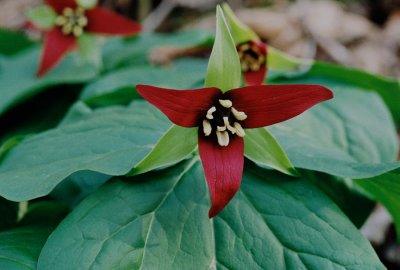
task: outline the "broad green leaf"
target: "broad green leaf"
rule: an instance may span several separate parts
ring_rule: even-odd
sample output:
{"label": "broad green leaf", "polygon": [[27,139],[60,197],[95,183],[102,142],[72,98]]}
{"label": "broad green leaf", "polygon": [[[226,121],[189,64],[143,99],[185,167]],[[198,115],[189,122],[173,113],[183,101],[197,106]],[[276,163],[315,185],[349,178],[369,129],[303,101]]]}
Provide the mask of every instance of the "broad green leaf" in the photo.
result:
{"label": "broad green leaf", "polygon": [[85,87],[80,98],[88,104],[92,106],[100,106],[112,104],[124,104],[128,103],[137,96],[135,89],[136,84],[148,84],[161,87],[180,89],[191,89],[201,84],[204,80],[204,74],[208,63],[204,60],[187,58],[189,59],[181,59],[166,67],[152,66],[137,66],[125,68],[108,74],[89,84]]}
{"label": "broad green leaf", "polygon": [[75,173],[68,177],[59,184],[55,188],[50,194],[50,197],[54,198],[58,201],[73,208],[78,204],[85,198],[96,190],[111,178],[111,176],[91,171],[80,171]]}
{"label": "broad green leaf", "polygon": [[21,142],[26,137],[24,136],[15,136],[17,137],[13,137],[5,141],[0,147],[0,161],[5,157],[6,153]]}
{"label": "broad green leaf", "polygon": [[8,231],[0,232],[0,269],[15,270],[32,270],[36,269],[37,261],[41,250],[47,238],[52,231],[52,227],[46,226],[29,226],[25,227],[17,228]]}
{"label": "broad green leaf", "polygon": [[142,101],[136,101],[129,107],[112,107],[98,110],[91,113],[82,114],[81,118],[74,121],[66,121],[57,128],[29,137],[10,151],[0,165],[0,196],[13,200],[22,201],[31,199],[46,195],[65,178],[76,172],[89,170],[109,175],[125,175],[153,149],[155,144],[171,125],[163,115],[150,105]]}
{"label": "broad green leaf", "polygon": [[12,202],[0,197],[0,231],[1,231],[12,228],[16,223],[18,214],[18,203]]}
{"label": "broad green leaf", "polygon": [[38,269],[44,270],[89,269],[269,269],[307,269],[314,270],[329,269],[376,270],[385,268],[379,261],[370,244],[348,220],[332,201],[325,196],[320,190],[303,179],[294,180],[281,174],[246,166],[241,189],[223,212],[211,221],[208,217],[209,198],[200,162],[194,159],[162,172],[139,176],[131,179],[117,180],[105,186],[82,202],[59,226],[49,238],[39,258]]}
{"label": "broad green leaf", "polygon": [[355,184],[351,179],[345,179],[329,175],[324,173],[302,170],[301,173],[309,181],[322,190],[332,199],[347,216],[352,221],[354,225],[360,228],[368,218],[375,207],[376,203],[369,198],[362,189]]}
{"label": "broad green leaf", "polygon": [[172,165],[186,158],[197,148],[198,142],[198,133],[196,128],[184,128],[179,126],[173,125],[160,139],[150,153],[142,160],[141,160],[129,174],[131,175],[135,175],[151,171],[155,169],[167,167]]}
{"label": "broad green leaf", "polygon": [[346,178],[366,178],[376,176],[399,167],[400,163],[396,161],[398,149],[397,135],[390,115],[382,101],[375,93],[359,91],[355,88],[343,87],[330,87],[335,93],[335,99],[320,104],[293,119],[267,128],[274,136],[285,151],[295,167],[324,172]]}
{"label": "broad green leaf", "polygon": [[96,0],[77,0],[78,5],[86,9],[90,9],[96,6],[98,1]]}
{"label": "broad green leaf", "polygon": [[36,26],[41,29],[46,30],[50,29],[55,25],[55,21],[57,16],[57,14],[51,7],[46,5],[41,6],[29,9],[27,13],[27,18]]}
{"label": "broad green leaf", "polygon": [[[400,124],[400,106],[397,105],[400,103],[400,84],[399,80],[384,77],[379,75],[375,75],[358,69],[350,68],[322,62],[316,62],[312,65],[311,69],[306,72],[301,72],[296,74],[290,73],[289,77],[278,79],[273,80],[274,83],[300,83],[298,82],[316,84],[322,84],[326,86],[346,87],[356,87],[363,91],[374,92],[380,95],[388,107],[396,124]],[[273,57],[269,57],[269,59],[274,59]]]}
{"label": "broad green leaf", "polygon": [[279,144],[276,140],[267,130],[263,129],[246,129],[245,144],[245,156],[249,159],[261,166],[273,168],[289,175],[296,176],[298,175],[298,173]]}
{"label": "broad green leaf", "polygon": [[87,64],[79,63],[76,58],[68,57],[57,67],[42,78],[36,78],[35,74],[39,60],[40,48],[34,48],[12,57],[6,57],[0,58],[0,81],[1,85],[0,92],[0,116],[9,109],[36,94],[52,86],[63,84],[74,84],[84,82],[94,78],[97,74],[95,68]]}
{"label": "broad green leaf", "polygon": [[239,87],[241,80],[241,67],[239,57],[237,53],[235,44],[231,35],[221,7],[217,5],[217,12],[216,35],[214,45],[210,57],[205,80],[205,87],[216,87],[220,89],[224,92]]}
{"label": "broad green leaf", "polygon": [[226,18],[229,24],[231,33],[234,40],[236,44],[239,44],[253,40],[253,41],[258,40],[259,40],[259,38],[255,32],[253,31],[246,25],[239,20],[234,13],[227,3],[223,3],[222,6],[223,11]]}
{"label": "broad green leaf", "polygon": [[12,31],[7,29],[1,29],[0,27],[0,55],[12,55],[17,53],[33,45],[33,42],[28,39],[23,33],[17,32]]}
{"label": "broad green leaf", "polygon": [[393,217],[394,222],[396,226],[397,236],[398,240],[400,241],[400,182],[400,170],[394,170],[396,171],[389,172],[373,178],[366,179],[354,180],[354,181],[371,195],[375,199],[384,205]]}
{"label": "broad green leaf", "polygon": [[143,33],[139,36],[127,40],[119,39],[113,39],[106,43],[103,50],[103,55],[104,65],[107,70],[114,70],[118,68],[135,65],[139,65],[149,64],[149,58],[152,53],[154,54],[153,50],[157,48],[164,47],[193,48],[191,47],[208,47],[212,44],[214,36],[210,32],[200,31],[189,31],[185,32],[178,32],[170,34],[150,33]]}

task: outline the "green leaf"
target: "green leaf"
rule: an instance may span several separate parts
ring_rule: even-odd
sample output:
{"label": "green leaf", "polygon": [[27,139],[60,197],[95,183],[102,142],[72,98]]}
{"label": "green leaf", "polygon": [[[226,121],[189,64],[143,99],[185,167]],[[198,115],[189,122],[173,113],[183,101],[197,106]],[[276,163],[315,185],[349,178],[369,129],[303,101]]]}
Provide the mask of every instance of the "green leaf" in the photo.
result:
{"label": "green leaf", "polygon": [[75,121],[65,121],[57,128],[28,138],[11,150],[0,165],[0,196],[17,201],[23,201],[46,195],[65,178],[76,172],[88,170],[110,175],[125,175],[153,149],[155,144],[171,125],[164,116],[150,105],[142,101],[136,101],[129,107],[112,107],[83,114],[80,119],[73,114]]}
{"label": "green leaf", "polygon": [[298,176],[298,173],[279,144],[276,140],[267,130],[263,129],[246,129],[245,144],[245,156],[254,162],[263,167],[270,167],[287,174],[294,176]]}
{"label": "green leaf", "polygon": [[33,42],[28,39],[23,33],[11,31],[7,29],[1,29],[0,27],[0,54],[7,55],[13,55],[33,45]]}
{"label": "green leaf", "polygon": [[41,29],[46,30],[51,29],[55,24],[55,22],[57,15],[56,13],[50,6],[44,5],[41,6],[29,9],[28,13],[27,14],[28,19],[36,26]]}
{"label": "green leaf", "polygon": [[314,84],[319,83],[329,87],[329,86],[344,87],[355,87],[362,91],[373,92],[379,94],[386,104],[389,109],[396,124],[400,123],[400,102],[400,83],[397,79],[393,79],[369,73],[358,69],[350,68],[323,62],[315,62],[311,69],[306,72],[296,73],[298,74],[291,74],[289,78],[284,76],[280,79],[273,79],[274,83],[312,83]]}
{"label": "green leaf", "polygon": [[4,57],[0,58],[0,82],[2,87],[0,89],[0,115],[4,113],[14,106],[26,100],[32,96],[52,86],[63,84],[72,84],[81,83],[92,79],[97,75],[97,71],[93,66],[77,62],[73,57],[66,57],[55,69],[51,71],[45,76],[37,79],[35,73],[36,73],[40,52],[39,48],[34,48],[12,57]]}
{"label": "green leaf", "polygon": [[198,142],[197,128],[184,128],[179,126],[173,125],[160,139],[150,153],[142,160],[141,160],[129,174],[130,175],[135,175],[151,171],[155,169],[168,167],[186,158],[197,148]]}
{"label": "green leaf", "polygon": [[4,158],[8,151],[10,151],[10,150],[21,142],[22,142],[25,137],[26,136],[15,136],[5,141],[0,147],[0,161]]}
{"label": "green leaf", "polygon": [[139,176],[125,181],[117,180],[107,185],[85,200],[68,216],[52,234],[43,249],[37,267],[42,270],[87,269],[266,269],[351,269],[385,269],[374,252],[370,244],[348,220],[332,201],[325,196],[321,191],[303,179],[294,180],[278,173],[269,172],[258,168],[245,169],[242,185],[240,191],[221,214],[212,220],[208,219],[209,197],[200,162],[196,159],[162,172]]}
{"label": "green leaf", "polygon": [[235,44],[239,44],[251,41],[259,40],[259,38],[257,34],[253,31],[246,25],[239,20],[234,13],[227,3],[223,3],[222,6],[223,11],[226,18],[229,23],[231,33],[233,38],[235,42]]}
{"label": "green leaf", "polygon": [[359,229],[363,225],[375,207],[376,203],[370,199],[365,194],[365,192],[350,179],[345,179],[322,173],[302,170],[301,172],[309,181],[322,190],[330,197],[349,218]]}
{"label": "green leaf", "polygon": [[[322,103],[293,119],[267,128],[275,137],[287,154],[289,158],[296,168],[301,168],[323,172],[346,178],[366,178],[376,176],[399,167],[400,163],[396,161],[398,149],[397,135],[390,115],[382,101],[375,93],[359,91],[355,88],[331,86],[335,93],[335,99]],[[306,83],[306,81],[298,80],[297,83]]]}
{"label": "green leaf", "polygon": [[135,87],[136,84],[149,84],[161,87],[179,89],[191,89],[201,84],[204,80],[204,73],[206,69],[207,61],[200,59],[190,59],[181,59],[166,67],[152,66],[139,66],[129,67],[110,73],[87,85],[84,89],[80,98],[88,104],[92,106],[101,106],[113,104],[127,104],[135,98],[140,97],[136,94]]}
{"label": "green leaf", "polygon": [[33,226],[31,225],[40,226],[53,226],[57,224],[67,215],[69,211],[67,207],[61,203],[50,201],[40,201],[38,202],[29,203],[28,211],[18,223],[18,226]]}
{"label": "green leaf", "polygon": [[37,261],[42,248],[52,230],[52,227],[46,226],[28,226],[6,231],[0,233],[0,269],[15,270],[32,270],[36,269]]}
{"label": "green leaf", "polygon": [[400,205],[400,170],[394,170],[394,171],[383,174],[374,178],[354,180],[356,184],[360,186],[366,191],[375,199],[384,205],[393,217],[394,222],[396,226],[397,236],[398,241],[400,241],[400,211],[399,213]]}
{"label": "green leaf", "polygon": [[216,87],[220,89],[224,92],[239,87],[241,79],[241,68],[238,54],[237,53],[235,44],[231,35],[224,16],[221,7],[217,5],[217,18],[216,35],[214,44],[209,61],[208,67],[205,80],[205,87]]}
{"label": "green leaf", "polygon": [[95,7],[96,6],[98,1],[96,0],[76,0],[78,5],[86,9],[90,9]]}

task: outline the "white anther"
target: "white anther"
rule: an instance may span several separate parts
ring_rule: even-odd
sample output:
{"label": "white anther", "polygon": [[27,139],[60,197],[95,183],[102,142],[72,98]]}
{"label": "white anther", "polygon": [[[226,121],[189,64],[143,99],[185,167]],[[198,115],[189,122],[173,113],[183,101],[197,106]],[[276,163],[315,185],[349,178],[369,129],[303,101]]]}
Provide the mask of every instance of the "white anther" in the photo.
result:
{"label": "white anther", "polygon": [[234,128],[236,129],[236,133],[238,136],[243,137],[245,136],[245,132],[241,125],[237,122],[234,123]]}
{"label": "white anther", "polygon": [[82,35],[83,33],[83,32],[82,28],[78,26],[74,26],[73,29],[73,33],[75,37],[78,37]]}
{"label": "white anther", "polygon": [[241,112],[237,111],[233,106],[231,109],[231,110],[234,116],[237,120],[242,121],[246,119],[247,119],[247,115],[243,112]]}
{"label": "white anther", "polygon": [[229,144],[229,135],[227,131],[220,132],[218,131],[216,132],[217,136],[218,142],[220,146],[228,146]]}
{"label": "white anther", "polygon": [[214,106],[210,108],[207,112],[206,118],[211,120],[215,118],[213,116],[212,114],[216,111],[216,107]]}
{"label": "white anther", "polygon": [[227,108],[231,108],[232,106],[232,102],[229,100],[219,100],[219,102],[223,107]]}
{"label": "white anther", "polygon": [[217,131],[221,132],[226,130],[226,126],[217,126]]}
{"label": "white anther", "polygon": [[203,131],[205,135],[205,136],[209,136],[210,135],[212,131],[212,127],[209,121],[205,120],[203,120]]}

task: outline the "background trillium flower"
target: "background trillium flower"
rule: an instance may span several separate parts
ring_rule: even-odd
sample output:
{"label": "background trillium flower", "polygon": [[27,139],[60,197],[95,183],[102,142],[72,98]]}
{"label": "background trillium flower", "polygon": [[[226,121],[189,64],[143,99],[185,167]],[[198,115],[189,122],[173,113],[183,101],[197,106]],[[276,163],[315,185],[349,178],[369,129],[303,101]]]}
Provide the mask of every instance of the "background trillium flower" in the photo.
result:
{"label": "background trillium flower", "polygon": [[212,204],[209,214],[210,218],[217,215],[227,204],[239,189],[242,178],[242,174],[244,163],[244,137],[246,128],[257,128],[267,126],[293,118],[316,104],[332,98],[333,94],[329,89],[318,85],[269,85],[249,86],[228,91],[224,93],[218,88],[205,88],[193,90],[174,90],[145,85],[137,85],[136,89],[144,98],[159,109],[175,124],[186,128],[198,127],[198,142],[200,155],[210,193]]}
{"label": "background trillium flower", "polygon": [[267,74],[267,62],[266,64],[268,54],[267,49],[267,45],[261,41],[257,40],[251,40],[237,45],[237,49],[240,59],[241,67],[244,80],[246,84],[250,86],[255,85],[259,85],[263,84]]}
{"label": "background trillium flower", "polygon": [[54,24],[50,29],[42,29],[45,33],[44,47],[39,69],[37,74],[40,76],[46,73],[60,61],[65,54],[77,46],[77,38],[86,32],[88,33],[121,36],[126,36],[138,33],[141,29],[140,24],[119,15],[111,11],[98,7],[85,9],[79,6],[75,0],[46,0],[46,2],[55,12],[57,16],[55,19]]}

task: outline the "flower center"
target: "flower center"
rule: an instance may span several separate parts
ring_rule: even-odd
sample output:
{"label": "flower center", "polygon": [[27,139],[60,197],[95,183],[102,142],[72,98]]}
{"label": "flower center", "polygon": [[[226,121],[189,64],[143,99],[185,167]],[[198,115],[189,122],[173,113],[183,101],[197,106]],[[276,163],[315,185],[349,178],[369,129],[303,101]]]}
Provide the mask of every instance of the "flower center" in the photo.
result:
{"label": "flower center", "polygon": [[237,48],[240,59],[242,71],[245,72],[251,71],[254,72],[259,71],[261,68],[265,63],[265,56],[261,49],[255,44],[247,42],[247,43],[240,44]]}
{"label": "flower center", "polygon": [[206,117],[203,121],[203,131],[206,136],[210,136],[214,131],[216,135],[218,142],[219,146],[228,146],[229,144],[230,135],[236,135],[240,137],[245,137],[245,132],[239,122],[245,120],[248,116],[243,112],[237,111],[230,100],[224,100],[220,99],[216,105],[211,107],[207,112]]}
{"label": "flower center", "polygon": [[88,23],[88,19],[85,15],[85,11],[83,8],[79,7],[74,10],[74,9],[67,7],[63,9],[63,11],[61,15],[57,16],[55,23],[55,24],[61,28],[63,34],[66,35],[75,35],[73,36],[78,37],[83,34],[84,30]]}

